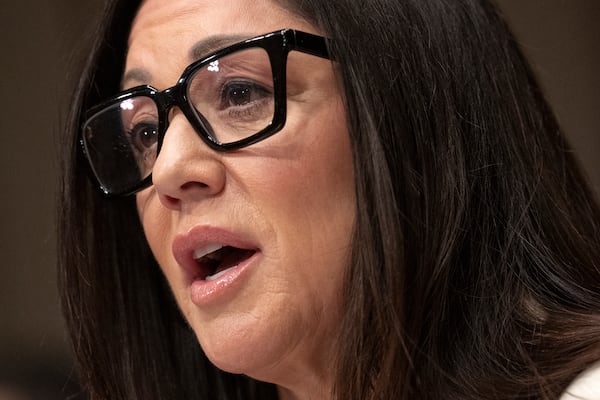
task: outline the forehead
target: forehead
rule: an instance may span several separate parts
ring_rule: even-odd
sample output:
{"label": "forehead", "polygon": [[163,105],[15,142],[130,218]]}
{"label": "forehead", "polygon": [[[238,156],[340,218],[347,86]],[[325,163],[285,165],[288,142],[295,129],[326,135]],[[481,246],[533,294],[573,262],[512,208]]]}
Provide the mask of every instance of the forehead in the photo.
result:
{"label": "forehead", "polygon": [[172,47],[174,43],[189,45],[191,40],[199,40],[209,36],[228,35],[240,35],[251,36],[285,28],[293,28],[314,31],[308,23],[284,8],[273,0],[180,0],[144,0],[134,20],[129,38],[129,48],[134,47],[138,42],[155,47],[167,46]]}
{"label": "forehead", "polygon": [[[128,42],[128,50],[126,60],[126,76],[132,70],[144,71],[145,76],[153,79],[136,82],[137,84],[150,83],[158,87],[172,85],[186,66],[200,56],[198,49],[198,42],[219,44],[219,40],[210,40],[219,37],[236,37],[242,39],[285,28],[291,28],[318,33],[308,22],[284,8],[275,1],[270,0],[144,0],[133,22]],[[217,48],[205,48],[206,53]],[[229,43],[223,43],[223,47]]]}

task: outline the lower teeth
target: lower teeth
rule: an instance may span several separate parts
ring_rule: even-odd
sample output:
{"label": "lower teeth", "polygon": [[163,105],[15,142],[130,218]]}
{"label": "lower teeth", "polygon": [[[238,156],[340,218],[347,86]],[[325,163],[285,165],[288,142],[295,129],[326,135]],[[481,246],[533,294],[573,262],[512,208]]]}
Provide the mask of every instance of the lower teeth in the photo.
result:
{"label": "lower teeth", "polygon": [[212,281],[222,276],[228,271],[233,268],[237,267],[237,265],[233,265],[235,266],[230,267],[218,272],[213,275],[210,275],[205,278],[206,281]]}

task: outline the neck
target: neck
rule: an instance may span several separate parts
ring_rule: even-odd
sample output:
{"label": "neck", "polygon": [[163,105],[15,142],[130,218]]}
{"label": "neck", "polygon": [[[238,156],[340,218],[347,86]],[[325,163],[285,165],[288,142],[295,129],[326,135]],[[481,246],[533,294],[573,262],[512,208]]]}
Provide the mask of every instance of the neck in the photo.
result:
{"label": "neck", "polygon": [[279,400],[331,400],[333,399],[330,386],[326,388],[324,385],[318,386],[309,386],[301,388],[300,390],[294,390],[278,386]]}

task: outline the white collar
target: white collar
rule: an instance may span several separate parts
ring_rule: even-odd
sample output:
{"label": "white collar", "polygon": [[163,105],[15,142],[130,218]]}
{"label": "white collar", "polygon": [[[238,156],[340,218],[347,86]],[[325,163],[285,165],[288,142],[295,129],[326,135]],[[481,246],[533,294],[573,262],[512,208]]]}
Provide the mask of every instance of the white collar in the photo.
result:
{"label": "white collar", "polygon": [[600,400],[600,362],[597,362],[581,374],[574,380],[561,397],[560,400]]}

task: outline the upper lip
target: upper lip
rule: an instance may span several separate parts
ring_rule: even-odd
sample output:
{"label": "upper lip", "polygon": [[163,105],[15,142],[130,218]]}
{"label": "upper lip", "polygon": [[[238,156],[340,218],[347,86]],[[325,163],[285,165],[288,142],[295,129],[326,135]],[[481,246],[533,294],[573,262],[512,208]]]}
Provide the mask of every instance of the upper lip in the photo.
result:
{"label": "upper lip", "polygon": [[252,241],[241,234],[235,233],[229,230],[212,226],[201,226],[194,227],[185,233],[177,235],[172,244],[172,251],[174,258],[177,263],[183,270],[189,284],[196,279],[205,277],[199,275],[204,273],[199,266],[198,259],[222,247],[228,246],[241,249],[259,251],[258,247]]}

